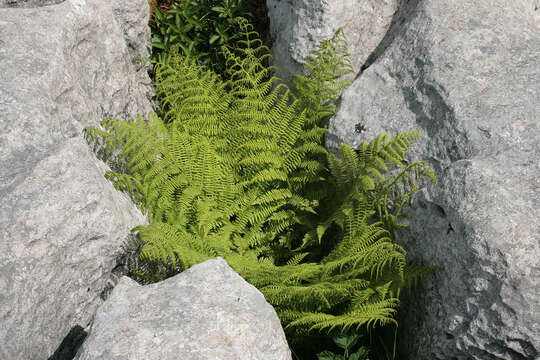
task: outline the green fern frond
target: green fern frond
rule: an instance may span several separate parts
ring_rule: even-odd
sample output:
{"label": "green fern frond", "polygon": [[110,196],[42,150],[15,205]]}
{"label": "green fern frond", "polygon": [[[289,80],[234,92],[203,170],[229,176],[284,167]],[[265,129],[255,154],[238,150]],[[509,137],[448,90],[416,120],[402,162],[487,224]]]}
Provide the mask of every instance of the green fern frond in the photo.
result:
{"label": "green fern frond", "polygon": [[398,303],[398,299],[389,299],[374,303],[358,304],[353,310],[341,315],[335,315],[320,313],[308,313],[296,314],[297,319],[290,322],[286,328],[297,327],[309,327],[308,331],[323,330],[330,332],[336,328],[340,328],[344,331],[351,329],[358,329],[363,326],[372,327],[392,324],[397,325],[397,322],[393,319]]}
{"label": "green fern frond", "polygon": [[406,264],[404,271],[404,278],[406,285],[407,289],[412,289],[416,287],[420,281],[429,275],[430,275],[441,269],[438,267],[427,267],[414,262],[410,262]]}
{"label": "green fern frond", "polygon": [[344,79],[344,76],[353,75],[353,69],[348,56],[346,40],[341,28],[332,39],[321,42],[317,47],[312,56],[308,57],[308,61],[305,65],[309,75],[296,75],[293,80],[295,89],[303,108],[308,109],[309,128],[316,126],[325,127],[324,120],[335,112],[335,107],[333,104],[339,97],[344,88],[348,86],[352,81],[351,79]]}

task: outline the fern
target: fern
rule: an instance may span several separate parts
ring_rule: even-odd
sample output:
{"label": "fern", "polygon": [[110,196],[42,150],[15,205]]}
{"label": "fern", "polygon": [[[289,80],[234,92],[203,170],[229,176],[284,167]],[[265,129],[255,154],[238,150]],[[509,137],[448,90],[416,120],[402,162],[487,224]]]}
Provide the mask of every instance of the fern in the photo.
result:
{"label": "fern", "polygon": [[308,333],[314,330],[324,330],[330,332],[337,327],[346,331],[354,329],[358,330],[361,326],[373,327],[377,325],[384,325],[397,324],[395,320],[392,318],[396,311],[398,303],[398,299],[389,299],[372,303],[356,304],[351,310],[339,315],[335,315],[318,312],[316,313],[309,313],[293,312],[286,314],[294,319],[289,323],[288,327],[294,327],[307,328]]}
{"label": "fern", "polygon": [[320,128],[326,128],[324,121],[335,112],[335,103],[341,95],[342,91],[352,82],[351,77],[353,73],[353,69],[347,51],[347,43],[342,29],[339,29],[332,39],[322,41],[313,52],[312,56],[308,57],[308,61],[305,65],[307,69],[307,75],[295,75],[293,79],[293,83],[303,108],[308,111],[310,122],[306,125],[310,128],[317,126]]}
{"label": "fern", "polygon": [[[393,241],[393,230],[399,226],[398,220],[423,178],[435,178],[424,163],[404,164],[404,155],[419,133],[411,132],[392,137],[382,135],[355,150],[345,145],[341,146],[337,157],[328,154],[323,145],[326,118],[335,111],[334,103],[348,82],[342,78],[351,71],[348,60],[344,57],[344,39],[342,33],[319,46],[308,64],[308,74],[296,78],[296,95],[271,74],[272,68],[263,67],[267,51],[248,22],[239,19],[242,37],[236,50],[222,49],[227,62],[228,80],[224,81],[212,72],[173,51],[167,62],[156,65],[156,89],[164,110],[163,118],[152,114],[148,121],[125,122],[117,120],[103,120],[101,129],[89,128],[85,130],[88,138],[102,144],[103,152],[119,164],[119,170],[106,173],[116,188],[129,194],[140,209],[147,213],[150,224],[133,228],[142,242],[141,259],[150,263],[160,262],[169,269],[184,269],[212,257],[223,256],[234,270],[259,289],[276,309],[289,336],[294,339],[313,332],[329,332],[393,324],[401,289],[429,272],[406,261],[404,249]],[[144,279],[156,278],[141,271],[137,274]]]}

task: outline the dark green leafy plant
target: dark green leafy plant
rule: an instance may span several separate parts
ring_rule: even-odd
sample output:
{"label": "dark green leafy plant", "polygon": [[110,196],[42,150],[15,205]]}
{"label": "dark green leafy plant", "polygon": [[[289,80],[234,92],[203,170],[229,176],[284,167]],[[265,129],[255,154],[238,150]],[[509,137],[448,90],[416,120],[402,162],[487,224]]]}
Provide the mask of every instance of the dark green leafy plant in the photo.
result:
{"label": "dark green leafy plant", "polygon": [[[263,66],[263,44],[246,20],[238,20],[242,36],[234,50],[222,46],[229,80],[225,81],[192,58],[182,56],[173,48],[168,61],[156,65],[156,90],[167,111],[162,118],[155,115],[132,122],[106,120],[102,122],[103,129],[87,128],[85,132],[89,139],[102,140],[106,155],[116,155],[123,170],[106,172],[116,188],[127,193],[148,216],[150,224],[134,228],[142,241],[141,258],[146,261],[163,263],[167,269],[188,268],[211,257],[222,256],[232,268],[262,292],[278,313],[291,342],[300,342],[309,334],[343,332],[397,323],[394,319],[401,289],[425,273],[424,268],[407,263],[404,248],[393,242],[392,229],[403,207],[418,188],[417,181],[434,176],[422,162],[406,166],[403,157],[418,133],[411,132],[392,137],[384,135],[362,145],[358,152],[343,144],[337,157],[329,156],[323,146],[324,119],[333,113],[333,102],[346,83],[340,81],[348,62],[334,60],[342,53],[340,32],[331,41],[320,46],[310,64],[310,73],[299,82],[297,97],[268,73],[273,70]],[[331,240],[328,251],[319,250]],[[319,185],[328,193],[315,192]],[[144,278],[144,268],[137,275]]]}
{"label": "dark green leafy plant", "polygon": [[334,337],[333,340],[335,344],[343,350],[344,354],[336,354],[332,352],[327,350],[322,352],[317,355],[318,360],[366,360],[369,352],[367,348],[363,346],[359,347],[357,351],[353,353],[353,349],[357,343],[361,335],[355,334],[350,335]]}
{"label": "dark green leafy plant", "polygon": [[204,65],[218,73],[223,73],[225,69],[225,59],[221,50],[222,45],[231,48],[239,38],[240,34],[237,18],[241,17],[250,18],[251,16],[244,4],[244,0],[184,0],[172,5],[166,14],[158,8],[155,9],[155,20],[153,32],[152,43],[154,50],[154,58],[165,64],[168,60],[172,48],[177,47],[182,55],[196,59],[198,64]]}

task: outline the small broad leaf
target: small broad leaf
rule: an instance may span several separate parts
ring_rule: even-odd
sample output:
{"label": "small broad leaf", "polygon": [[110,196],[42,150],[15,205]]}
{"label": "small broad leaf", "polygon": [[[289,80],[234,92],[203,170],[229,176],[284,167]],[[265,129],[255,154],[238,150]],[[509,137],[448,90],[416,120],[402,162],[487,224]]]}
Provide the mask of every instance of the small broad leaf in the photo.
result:
{"label": "small broad leaf", "polygon": [[335,354],[327,350],[317,354],[317,359],[320,360],[345,360],[343,356],[344,355],[341,355]]}
{"label": "small broad leaf", "polygon": [[160,38],[156,37],[155,37],[152,39],[151,46],[160,49],[165,50],[166,48],[163,43],[162,43]]}
{"label": "small broad leaf", "polygon": [[349,360],[366,360],[369,352],[366,347],[361,347],[357,352],[352,354],[349,356]]}
{"label": "small broad leaf", "polygon": [[220,38],[220,36],[218,35],[214,35],[210,38],[209,43],[209,44],[213,44],[214,42]]}
{"label": "small broad leaf", "polygon": [[338,337],[337,337],[333,339],[336,344],[337,345],[341,348],[345,350],[347,350],[353,347],[356,343],[360,336],[356,334],[348,336]]}

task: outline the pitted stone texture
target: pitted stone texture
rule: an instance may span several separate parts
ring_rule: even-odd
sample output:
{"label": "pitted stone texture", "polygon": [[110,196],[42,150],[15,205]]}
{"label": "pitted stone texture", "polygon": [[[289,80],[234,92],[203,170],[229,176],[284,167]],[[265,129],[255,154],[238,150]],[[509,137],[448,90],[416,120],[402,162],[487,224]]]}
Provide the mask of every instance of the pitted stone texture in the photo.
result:
{"label": "pitted stone texture", "polygon": [[145,62],[138,60],[138,58],[148,58],[150,48],[149,43],[150,33],[150,29],[148,25],[149,19],[149,7],[143,4],[141,0],[132,1],[130,0],[117,0],[109,2],[112,7],[115,20],[117,24],[123,32],[125,41],[132,61],[137,71],[137,80],[141,85],[142,90],[146,91],[149,96],[153,94],[150,80],[147,72],[148,66]]}
{"label": "pitted stone texture", "polygon": [[58,4],[67,0],[0,0],[0,8],[9,7],[16,8],[18,7],[25,8],[40,7],[50,5]]}
{"label": "pitted stone texture", "polygon": [[347,40],[353,68],[358,71],[367,60],[370,54],[375,51],[385,36],[397,9],[398,0],[343,0],[339,1],[317,0],[267,0],[268,14],[270,21],[270,35],[272,39],[272,47],[273,65],[277,66],[277,75],[288,82],[294,74],[302,73],[303,69],[300,63],[306,62],[307,58],[320,42],[331,38],[339,28],[343,28]]}
{"label": "pitted stone texture", "polygon": [[[426,160],[437,172],[439,183],[423,190],[415,200],[410,213],[410,229],[399,236],[411,255],[429,264],[444,267],[432,280],[426,283],[426,291],[409,300],[403,311],[406,316],[402,326],[411,359],[534,359],[540,355],[540,224],[540,125],[540,23],[534,0],[472,2],[461,0],[443,2],[434,0],[404,1],[399,13],[404,21],[393,27],[392,40],[344,93],[337,114],[331,119],[327,147],[333,151],[342,140],[355,147],[383,132],[394,134],[420,128],[424,134],[410,153],[411,161]],[[358,134],[356,124],[363,124],[368,129]]]}
{"label": "pitted stone texture", "polygon": [[232,270],[222,258],[216,258],[197,265],[178,275],[156,284],[142,286],[124,276],[104,304],[97,311],[89,334],[76,356],[75,360],[132,360],[149,359],[172,360],[181,359],[200,360],[204,359],[221,360],[280,360],[291,359],[291,354],[277,314],[261,293]]}
{"label": "pitted stone texture", "polygon": [[82,136],[82,127],[98,124],[101,119],[109,117],[133,118],[139,113],[146,114],[151,110],[149,80],[144,69],[133,64],[133,55],[126,44],[132,43],[139,56],[146,56],[150,32],[140,30],[147,25],[148,5],[146,0],[133,0],[121,23],[117,19],[121,2],[90,0],[68,0],[60,4],[33,8],[0,8],[0,157],[0,278],[0,359],[48,359],[74,325],[87,327],[96,308],[102,302],[100,295],[109,280],[122,244],[132,227],[145,222],[145,218],[126,196],[116,190],[103,176],[107,167],[95,158]]}

